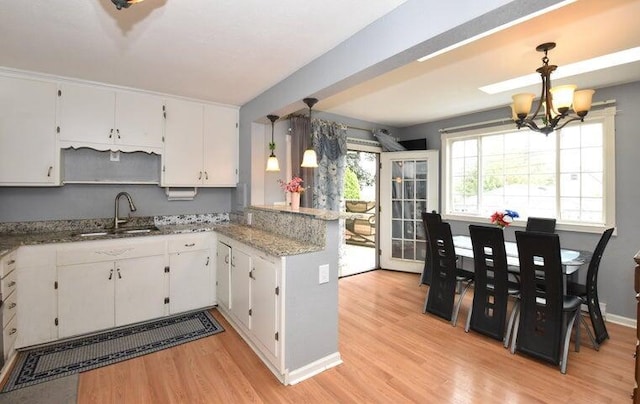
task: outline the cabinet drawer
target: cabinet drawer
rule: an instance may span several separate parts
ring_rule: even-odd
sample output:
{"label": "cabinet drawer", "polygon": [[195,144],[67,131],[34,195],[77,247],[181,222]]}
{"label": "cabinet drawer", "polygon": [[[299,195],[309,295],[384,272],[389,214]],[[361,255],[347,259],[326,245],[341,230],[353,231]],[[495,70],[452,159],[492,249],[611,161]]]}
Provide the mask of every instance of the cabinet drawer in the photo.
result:
{"label": "cabinet drawer", "polygon": [[150,240],[138,240],[127,239],[117,242],[112,241],[77,243],[66,245],[58,250],[56,262],[58,266],[63,265],[70,265],[94,262],[113,261],[123,259],[143,257],[159,255],[164,255],[165,247],[164,241],[160,239]]}
{"label": "cabinet drawer", "polygon": [[1,281],[1,295],[6,299],[12,292],[16,290],[17,283],[16,281],[17,275],[17,271],[13,271]]}
{"label": "cabinet drawer", "polygon": [[15,315],[17,311],[17,293],[13,293],[5,299],[3,303],[3,321],[2,327],[6,327],[8,323],[12,320]]}
{"label": "cabinet drawer", "polygon": [[18,317],[14,316],[3,329],[3,337],[4,359],[6,360],[9,356],[15,345],[17,334],[17,318]]}
{"label": "cabinet drawer", "polygon": [[16,251],[13,251],[10,253],[2,259],[1,263],[0,274],[0,278],[3,278],[8,274],[15,269],[16,265],[16,261],[17,253]]}
{"label": "cabinet drawer", "polygon": [[170,254],[179,252],[201,250],[210,248],[211,238],[209,234],[201,233],[185,236],[183,235],[170,238],[168,242],[168,251]]}

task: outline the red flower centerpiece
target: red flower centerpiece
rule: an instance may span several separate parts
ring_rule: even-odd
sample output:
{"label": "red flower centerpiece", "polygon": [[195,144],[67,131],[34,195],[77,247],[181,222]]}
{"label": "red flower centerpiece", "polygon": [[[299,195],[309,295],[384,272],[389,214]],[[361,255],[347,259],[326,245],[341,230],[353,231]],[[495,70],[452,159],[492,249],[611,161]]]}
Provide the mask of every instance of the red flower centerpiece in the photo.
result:
{"label": "red flower centerpiece", "polygon": [[510,210],[506,210],[502,211],[497,211],[491,215],[490,219],[492,224],[494,224],[501,228],[508,227],[512,223],[514,219],[519,217],[519,215],[516,211]]}

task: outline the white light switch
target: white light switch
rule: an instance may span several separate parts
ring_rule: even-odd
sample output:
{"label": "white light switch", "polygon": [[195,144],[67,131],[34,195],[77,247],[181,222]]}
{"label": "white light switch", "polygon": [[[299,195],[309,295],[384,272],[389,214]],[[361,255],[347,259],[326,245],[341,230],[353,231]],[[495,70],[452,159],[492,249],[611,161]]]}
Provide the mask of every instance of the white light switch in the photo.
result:
{"label": "white light switch", "polygon": [[319,268],[319,284],[329,283],[329,266],[330,265],[326,264],[324,265],[320,265]]}

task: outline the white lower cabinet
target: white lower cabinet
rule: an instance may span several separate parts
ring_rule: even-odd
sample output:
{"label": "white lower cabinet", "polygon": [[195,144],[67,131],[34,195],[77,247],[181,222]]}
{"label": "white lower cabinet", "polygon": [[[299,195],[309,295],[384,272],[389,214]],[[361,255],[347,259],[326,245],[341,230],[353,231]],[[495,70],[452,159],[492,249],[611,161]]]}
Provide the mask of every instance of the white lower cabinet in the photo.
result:
{"label": "white lower cabinet", "polygon": [[211,256],[211,235],[206,233],[191,235],[176,235],[171,238],[168,243],[169,258],[170,310],[171,314],[192,310],[213,305],[215,303],[214,266]]}
{"label": "white lower cabinet", "polygon": [[[219,273],[217,287],[218,296],[222,297],[229,292],[229,305],[220,304],[220,297],[218,308],[275,373],[283,374],[284,370],[281,352],[281,295],[279,286],[282,272],[282,258],[270,256],[260,251],[219,235],[217,252],[218,256],[218,269]],[[228,270],[224,270],[228,254],[232,257]]]}
{"label": "white lower cabinet", "polygon": [[18,321],[21,325],[16,342],[16,348],[21,348],[32,345],[53,341],[59,337],[56,324],[57,311],[56,268],[56,245],[50,245],[22,246],[17,252],[17,282],[21,287],[17,299],[18,310],[17,315]]}
{"label": "white lower cabinet", "polygon": [[278,273],[277,258],[258,255],[252,257],[252,261],[253,267],[252,272],[251,291],[252,331],[261,349],[273,360],[279,356],[278,343],[279,338],[278,331],[278,316],[279,298]]}
{"label": "white lower cabinet", "polygon": [[231,294],[230,298],[231,302],[231,313],[247,329],[251,329],[251,317],[250,313],[251,305],[250,299],[251,275],[251,256],[238,248],[236,243],[236,247],[232,245],[232,253],[230,279],[231,289]]}
{"label": "white lower cabinet", "polygon": [[71,243],[60,248],[57,253],[58,301],[58,337],[63,338],[75,335],[92,332],[154,318],[161,317],[166,314],[166,300],[167,295],[164,264],[165,244],[163,240],[141,240],[128,239],[117,241],[101,241],[81,243]]}
{"label": "white lower cabinet", "polygon": [[230,303],[230,280],[231,258],[231,248],[228,244],[218,241],[216,247],[216,282],[217,302],[220,309],[228,311],[231,308]]}

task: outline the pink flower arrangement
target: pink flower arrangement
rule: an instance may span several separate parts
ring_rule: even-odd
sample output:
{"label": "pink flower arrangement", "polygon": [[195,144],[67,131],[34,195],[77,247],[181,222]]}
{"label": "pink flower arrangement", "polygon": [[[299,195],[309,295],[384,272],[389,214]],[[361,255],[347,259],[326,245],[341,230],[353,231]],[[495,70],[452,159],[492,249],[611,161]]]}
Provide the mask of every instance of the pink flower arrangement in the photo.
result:
{"label": "pink flower arrangement", "polygon": [[279,180],[278,181],[282,189],[287,192],[296,193],[300,193],[304,192],[305,188],[301,185],[303,181],[300,177],[294,176],[290,181],[286,182]]}
{"label": "pink flower arrangement", "polygon": [[519,215],[516,211],[508,210],[503,211],[497,211],[491,215],[490,219],[492,224],[494,224],[502,228],[509,226],[513,221],[514,219],[519,217]]}

